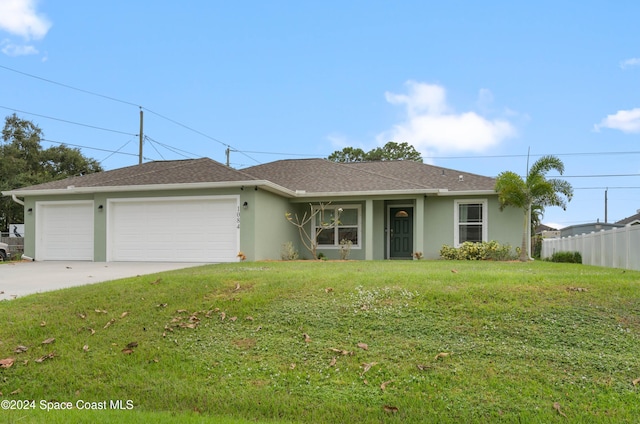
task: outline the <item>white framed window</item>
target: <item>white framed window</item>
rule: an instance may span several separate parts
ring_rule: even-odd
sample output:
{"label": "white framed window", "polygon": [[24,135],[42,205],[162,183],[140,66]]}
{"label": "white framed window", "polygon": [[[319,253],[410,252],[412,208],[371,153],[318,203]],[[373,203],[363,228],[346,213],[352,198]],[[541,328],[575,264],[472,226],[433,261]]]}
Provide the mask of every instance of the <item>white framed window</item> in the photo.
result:
{"label": "white framed window", "polygon": [[463,200],[454,200],[454,246],[457,247],[466,242],[480,242],[487,241],[488,227],[487,214],[488,203],[486,199],[468,199]]}
{"label": "white framed window", "polygon": [[315,216],[312,226],[312,234],[316,236],[316,240],[319,248],[340,248],[340,240],[350,240],[352,244],[351,248],[361,248],[361,205],[330,205],[328,206],[314,206],[313,211],[318,212]]}

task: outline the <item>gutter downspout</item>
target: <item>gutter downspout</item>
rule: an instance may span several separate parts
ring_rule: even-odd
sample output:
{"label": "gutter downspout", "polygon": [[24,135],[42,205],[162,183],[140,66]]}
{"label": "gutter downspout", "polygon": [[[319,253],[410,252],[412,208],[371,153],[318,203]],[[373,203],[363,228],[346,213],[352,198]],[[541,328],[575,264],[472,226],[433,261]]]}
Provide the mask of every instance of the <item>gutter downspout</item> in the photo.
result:
{"label": "gutter downspout", "polygon": [[12,194],[12,200],[17,203],[21,205],[22,206],[24,206],[24,201],[21,200],[17,198],[18,197],[14,194]]}
{"label": "gutter downspout", "polygon": [[[22,206],[24,206],[24,201],[21,200],[17,198],[18,197],[14,194],[12,194],[12,200]],[[21,257],[24,260],[35,261],[35,259],[30,257],[23,254]]]}

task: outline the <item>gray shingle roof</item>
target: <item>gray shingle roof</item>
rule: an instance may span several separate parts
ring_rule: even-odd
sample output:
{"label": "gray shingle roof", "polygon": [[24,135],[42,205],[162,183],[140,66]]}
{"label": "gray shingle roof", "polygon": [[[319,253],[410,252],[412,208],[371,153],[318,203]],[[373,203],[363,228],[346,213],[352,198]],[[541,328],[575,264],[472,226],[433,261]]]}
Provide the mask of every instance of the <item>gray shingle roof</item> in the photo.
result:
{"label": "gray shingle roof", "polygon": [[349,192],[403,190],[429,190],[446,189],[450,191],[493,190],[496,181],[492,178],[410,161],[390,161],[347,163],[337,163],[322,159],[295,159],[278,161],[243,169],[242,171],[257,178],[270,181],[294,191],[303,190],[308,193],[319,192]]}
{"label": "gray shingle roof", "polygon": [[323,159],[303,159],[281,160],[238,170],[234,169],[208,158],[151,162],[103,172],[68,178],[20,189],[21,191],[66,189],[71,186],[78,188],[99,188],[201,183],[248,182],[265,180],[292,191],[304,191],[307,195],[315,193],[335,193],[368,192],[437,190],[462,191],[493,190],[495,183],[493,178],[472,174],[411,161],[392,161],[349,163],[338,163]]}
{"label": "gray shingle roof", "polygon": [[625,218],[616,222],[616,224],[626,225],[634,222],[640,220],[640,210],[639,212],[631,216]]}
{"label": "gray shingle roof", "polygon": [[69,186],[82,187],[106,187],[169,184],[238,181],[254,180],[256,178],[208,158],[197,159],[150,162],[103,172],[68,178],[28,187],[21,190],[65,189]]}

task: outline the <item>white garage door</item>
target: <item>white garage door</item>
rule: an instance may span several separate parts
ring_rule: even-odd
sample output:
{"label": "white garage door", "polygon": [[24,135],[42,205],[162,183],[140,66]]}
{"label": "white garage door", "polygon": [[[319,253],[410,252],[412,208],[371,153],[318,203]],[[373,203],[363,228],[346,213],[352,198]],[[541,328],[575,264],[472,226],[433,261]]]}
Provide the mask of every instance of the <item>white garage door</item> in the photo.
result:
{"label": "white garage door", "polygon": [[93,201],[80,201],[78,202],[37,202],[36,207],[36,260],[83,260],[94,261],[94,212]]}
{"label": "white garage door", "polygon": [[107,232],[109,236],[107,261],[151,261],[174,262],[229,262],[237,260],[239,242],[238,197],[201,197],[130,199],[111,200],[108,205],[109,222]]}

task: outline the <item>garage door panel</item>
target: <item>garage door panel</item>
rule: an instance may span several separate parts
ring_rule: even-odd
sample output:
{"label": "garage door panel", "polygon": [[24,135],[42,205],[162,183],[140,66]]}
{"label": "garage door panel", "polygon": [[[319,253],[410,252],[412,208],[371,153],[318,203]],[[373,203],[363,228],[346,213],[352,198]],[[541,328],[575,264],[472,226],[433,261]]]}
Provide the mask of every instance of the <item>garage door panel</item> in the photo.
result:
{"label": "garage door panel", "polygon": [[36,225],[36,259],[41,260],[94,260],[93,202],[68,202],[66,203],[43,203],[38,205],[38,217]]}
{"label": "garage door panel", "polygon": [[237,260],[239,230],[237,224],[238,198],[229,198],[206,197],[208,198],[158,199],[144,199],[124,201],[113,201],[109,209],[110,217],[110,260],[119,261],[137,261],[229,262]]}

